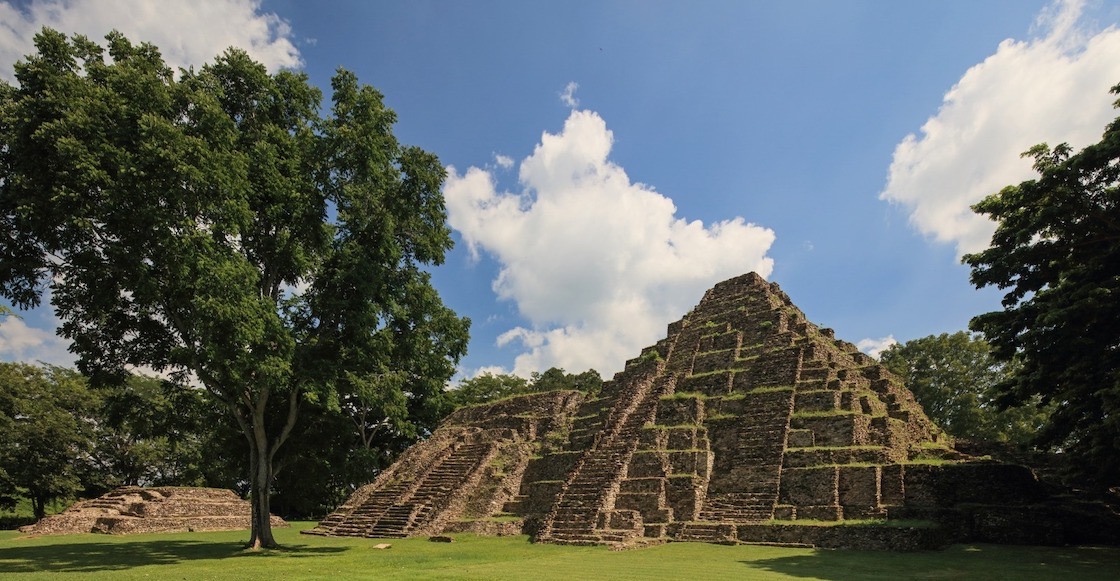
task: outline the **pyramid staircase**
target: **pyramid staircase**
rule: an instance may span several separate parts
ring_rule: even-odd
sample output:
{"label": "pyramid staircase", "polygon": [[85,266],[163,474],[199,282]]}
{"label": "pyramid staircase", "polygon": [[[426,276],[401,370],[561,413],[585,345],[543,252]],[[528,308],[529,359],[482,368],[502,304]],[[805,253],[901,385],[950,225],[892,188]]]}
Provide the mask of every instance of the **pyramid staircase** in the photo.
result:
{"label": "pyramid staircase", "polygon": [[468,432],[446,444],[435,456],[427,469],[411,478],[405,478],[387,483],[378,487],[368,487],[367,494],[352,499],[343,507],[323,520],[312,532],[320,534],[382,538],[395,538],[404,537],[430,526],[433,520],[463,492],[471,480],[479,477],[482,469],[491,459],[498,446],[493,441],[478,441]]}
{"label": "pyramid staircase", "polygon": [[750,475],[732,492],[715,492],[710,489],[698,520],[718,522],[753,522],[771,520],[777,503],[785,441],[793,406],[792,391],[780,390],[750,394],[744,397],[744,414],[736,427],[737,445],[732,454],[730,461]]}
{"label": "pyramid staircase", "polygon": [[582,457],[570,473],[537,539],[562,544],[599,544],[605,542],[620,542],[643,533],[641,516],[638,511],[614,508],[624,471],[637,447],[641,428],[653,419],[659,395],[672,388],[671,384],[656,384],[648,378],[634,382],[629,389],[622,390],[611,411],[604,430],[593,445]]}

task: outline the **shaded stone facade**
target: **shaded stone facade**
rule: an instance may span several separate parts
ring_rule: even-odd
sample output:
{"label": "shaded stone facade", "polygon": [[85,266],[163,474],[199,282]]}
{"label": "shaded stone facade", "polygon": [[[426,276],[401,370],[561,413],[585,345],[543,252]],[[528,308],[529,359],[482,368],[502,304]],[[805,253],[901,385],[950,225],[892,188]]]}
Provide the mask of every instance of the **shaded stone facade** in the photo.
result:
{"label": "shaded stone facade", "polygon": [[[95,499],[77,502],[62,512],[45,518],[34,524],[19,528],[21,532],[35,535],[89,533],[126,534],[135,533],[237,530],[250,528],[251,509],[250,504],[229,490],[208,488],[174,487],[121,487]],[[287,523],[278,517],[271,516],[272,527],[287,527]]]}
{"label": "shaded stone facade", "polygon": [[[462,409],[448,417],[431,438],[414,446],[396,463],[310,532],[318,534],[387,537],[470,530],[488,534],[530,534],[535,541],[574,544],[630,543],[648,540],[688,540],[729,543],[752,542],[841,547],[923,548],[958,539],[1062,543],[1073,538],[1060,524],[1039,534],[1024,533],[1020,517],[1049,498],[1028,468],[974,460],[954,450],[948,438],[929,419],[900,381],[853,345],[810,323],[777,286],[752,273],[717,284],[688,315],[669,326],[666,338],[645,349],[591,399],[574,392],[551,392]],[[1096,511],[1106,532],[1116,516]]]}

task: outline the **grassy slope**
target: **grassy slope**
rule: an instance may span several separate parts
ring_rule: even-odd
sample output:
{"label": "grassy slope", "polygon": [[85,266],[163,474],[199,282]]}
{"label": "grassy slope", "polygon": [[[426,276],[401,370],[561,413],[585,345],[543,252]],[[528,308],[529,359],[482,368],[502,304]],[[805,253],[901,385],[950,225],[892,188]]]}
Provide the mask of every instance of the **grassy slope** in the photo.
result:
{"label": "grassy slope", "polygon": [[759,579],[1042,579],[1073,578],[1079,581],[1120,579],[1120,548],[1056,548],[989,546],[956,546],[944,551],[912,553],[823,551],[752,546],[733,547],[693,543],[676,543],[615,553],[602,547],[572,547],[529,544],[524,537],[494,538],[455,534],[454,544],[432,543],[424,539],[393,539],[391,550],[373,550],[378,541],[370,539],[337,539],[298,535],[298,530],[313,523],[295,523],[291,529],[276,529],[278,540],[287,547],[277,552],[245,553],[238,543],[248,538],[246,532],[157,534],[128,536],[84,535],[26,538],[13,531],[0,532],[0,577],[7,579],[39,578],[118,579],[238,579],[261,578],[298,579],[525,579],[536,581],[555,579],[687,579],[710,578]]}

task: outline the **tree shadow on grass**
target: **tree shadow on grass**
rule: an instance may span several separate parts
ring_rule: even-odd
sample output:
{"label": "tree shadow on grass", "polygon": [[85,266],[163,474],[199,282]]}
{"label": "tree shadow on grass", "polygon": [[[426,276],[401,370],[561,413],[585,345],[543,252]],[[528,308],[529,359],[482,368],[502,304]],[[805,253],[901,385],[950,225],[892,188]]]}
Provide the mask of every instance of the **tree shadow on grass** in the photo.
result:
{"label": "tree shadow on grass", "polygon": [[799,578],[834,580],[875,579],[997,579],[1006,578],[1047,580],[1057,578],[1074,578],[1080,581],[1120,579],[1120,549],[1113,547],[1056,547],[977,545],[956,545],[943,550],[907,552],[842,550],[817,550],[813,554],[744,561],[740,562],[752,569]]}
{"label": "tree shadow on grass", "polygon": [[260,551],[247,551],[238,543],[191,540],[130,540],[126,542],[106,542],[100,541],[28,546],[0,546],[0,573],[65,572],[90,572],[122,570],[140,566],[170,564],[187,561],[248,558],[282,554],[286,558],[312,557],[347,551],[348,547],[315,547],[304,545],[287,545],[279,549]]}

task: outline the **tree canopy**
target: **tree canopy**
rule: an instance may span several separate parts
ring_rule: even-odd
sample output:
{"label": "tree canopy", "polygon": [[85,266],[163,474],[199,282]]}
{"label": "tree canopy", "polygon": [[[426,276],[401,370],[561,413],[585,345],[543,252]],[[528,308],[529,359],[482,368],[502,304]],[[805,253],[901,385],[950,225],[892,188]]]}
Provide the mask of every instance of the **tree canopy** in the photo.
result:
{"label": "tree canopy", "polygon": [[[998,384],[1002,405],[1020,404],[1036,396],[1053,405],[1053,412],[1038,442],[1057,446],[1079,459],[1082,470],[1106,485],[1120,484],[1120,186],[1120,117],[1108,125],[1101,140],[1075,154],[1067,143],[1051,148],[1042,143],[1023,154],[1033,158],[1038,177],[1004,189],[974,205],[973,209],[998,223],[989,248],[963,258],[971,268],[971,281],[978,287],[994,286],[1005,291],[1001,310],[978,315],[969,326],[984,335],[998,360],[1021,362],[1015,373]],[[1120,94],[1120,84],[1111,93]]]}
{"label": "tree canopy", "polygon": [[955,437],[1009,443],[1022,447],[1028,446],[1046,420],[1050,410],[1037,406],[1034,400],[1023,405],[1001,409],[996,402],[999,396],[997,386],[1013,374],[1016,367],[1013,362],[1001,362],[992,358],[987,342],[963,331],[957,333],[923,337],[892,346],[881,354],[881,361],[888,369],[902,377],[930,418],[949,434]]}
{"label": "tree canopy", "polygon": [[56,499],[68,498],[82,489],[82,474],[91,457],[95,443],[94,432],[96,425],[89,421],[98,404],[97,398],[86,387],[84,378],[74,371],[56,367],[40,367],[16,363],[0,363],[0,449],[0,504],[11,506],[18,494],[30,499],[36,519],[44,518],[46,504]]}
{"label": "tree canopy", "polygon": [[302,74],[286,70],[272,75],[240,49],[231,49],[199,70],[171,71],[152,44],[135,45],[118,32],[107,35],[107,50],[86,38],[44,29],[35,39],[36,52],[14,66],[18,86],[0,85],[0,294],[18,308],[36,307],[46,289],[81,369],[97,383],[119,381],[130,367],[145,366],[199,382],[223,405],[245,438],[253,513],[251,547],[275,546],[267,516],[278,451],[292,434],[301,407],[312,404],[359,411],[369,421],[407,432],[413,416],[436,413],[442,388],[465,350],[469,323],[442,304],[425,268],[439,264],[452,244],[441,189],[445,172],[434,154],[398,143],[391,130],[396,119],[378,92],[341,68],[333,78],[330,114],[320,115],[321,92]]}
{"label": "tree canopy", "polygon": [[561,368],[554,367],[542,372],[533,372],[529,379],[510,374],[483,373],[475,377],[461,381],[457,387],[448,391],[447,396],[451,405],[455,407],[484,403],[518,395],[558,390],[577,390],[593,395],[598,394],[603,382],[598,372],[591,370],[578,374],[568,374]]}

